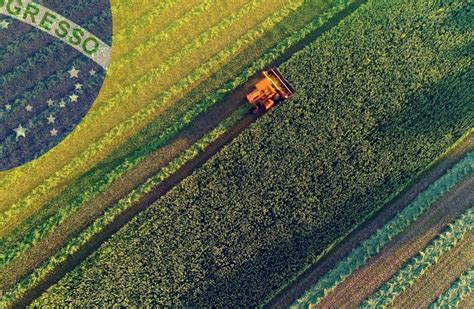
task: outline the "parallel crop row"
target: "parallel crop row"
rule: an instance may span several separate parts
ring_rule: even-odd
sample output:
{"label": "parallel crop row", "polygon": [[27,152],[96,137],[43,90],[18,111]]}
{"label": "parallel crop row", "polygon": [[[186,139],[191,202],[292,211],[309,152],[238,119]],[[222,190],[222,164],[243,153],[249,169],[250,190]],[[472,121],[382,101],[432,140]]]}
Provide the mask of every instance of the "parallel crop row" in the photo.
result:
{"label": "parallel crop row", "polygon": [[[23,46],[28,45],[32,41],[37,38],[40,32],[36,30],[31,29],[31,30],[24,33],[19,37],[8,45],[4,46],[0,50],[0,59],[4,59],[5,55],[12,54]],[[81,0],[75,4],[69,7],[67,11],[62,15],[68,18],[72,14],[70,13],[82,10],[86,7],[94,3],[94,0]]]}
{"label": "parallel crop row", "polygon": [[434,303],[430,305],[429,309],[450,308],[457,308],[460,302],[471,293],[473,292],[474,288],[474,265],[473,267],[464,272],[446,291],[442,293]]}
{"label": "parallel crop row", "polygon": [[[208,10],[213,7],[215,0],[206,0],[195,7],[180,18],[174,21],[162,31],[148,40],[140,44],[130,52],[116,61],[112,63],[109,69],[111,75],[130,64],[134,60],[138,59],[145,53],[153,49],[159,44],[165,40],[173,36],[181,26],[185,25],[198,16],[204,13]],[[141,28],[137,25],[137,29]]]}
{"label": "parallel crop row", "polygon": [[451,249],[470,231],[474,228],[474,208],[470,208],[466,213],[452,223],[444,232],[439,235],[415,257],[410,260],[391,278],[384,285],[361,304],[361,308],[385,307],[391,305],[395,298],[407,289],[421,276],[427,271],[429,267],[433,266],[442,255]]}
{"label": "parallel crop row", "polygon": [[[141,30],[146,29],[152,25],[155,20],[160,18],[160,14],[164,10],[172,7],[176,4],[176,0],[161,0],[161,1],[132,24],[128,27],[125,27],[116,33],[114,33],[113,40],[116,43],[129,39],[138,31]],[[114,18],[120,18],[119,13],[120,9],[112,7],[112,12],[115,14],[117,10],[117,16]],[[122,12],[128,15],[129,9]]]}
{"label": "parallel crop row", "polygon": [[441,197],[467,176],[474,172],[474,152],[470,152],[463,160],[456,164],[453,168],[434,183],[429,188],[418,195],[413,202],[412,202],[385,225],[354,249],[332,269],[326,274],[312,287],[294,303],[294,307],[307,307],[309,304],[316,305],[347,277],[366,263],[369,259],[377,254],[392,240],[398,235],[405,230],[424,213]]}

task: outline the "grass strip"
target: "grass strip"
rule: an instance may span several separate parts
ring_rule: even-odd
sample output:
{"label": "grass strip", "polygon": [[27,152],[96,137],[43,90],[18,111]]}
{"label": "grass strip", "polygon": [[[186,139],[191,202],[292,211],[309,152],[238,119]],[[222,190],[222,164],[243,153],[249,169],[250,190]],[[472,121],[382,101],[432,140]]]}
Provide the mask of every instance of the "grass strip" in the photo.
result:
{"label": "grass strip", "polygon": [[471,151],[458,163],[450,170],[417,196],[412,202],[385,225],[354,249],[332,269],[320,279],[291,305],[295,308],[304,308],[310,305],[316,305],[342,282],[355,271],[364,265],[369,259],[377,254],[394,238],[409,227],[418,217],[424,213],[440,198],[460,182],[468,175],[474,172],[474,151]]}
{"label": "grass strip", "polygon": [[470,294],[471,294],[474,289],[474,266],[473,266],[462,274],[449,288],[438,297],[438,299],[429,306],[429,309],[450,308],[457,308],[460,302]]}
{"label": "grass strip", "polygon": [[360,306],[360,308],[388,307],[392,304],[396,297],[402,293],[412,285],[428,268],[437,263],[438,258],[454,247],[466,234],[474,228],[474,206],[459,218],[449,225],[447,229],[439,235],[416,256],[408,261],[404,266],[377,291],[365,300]]}

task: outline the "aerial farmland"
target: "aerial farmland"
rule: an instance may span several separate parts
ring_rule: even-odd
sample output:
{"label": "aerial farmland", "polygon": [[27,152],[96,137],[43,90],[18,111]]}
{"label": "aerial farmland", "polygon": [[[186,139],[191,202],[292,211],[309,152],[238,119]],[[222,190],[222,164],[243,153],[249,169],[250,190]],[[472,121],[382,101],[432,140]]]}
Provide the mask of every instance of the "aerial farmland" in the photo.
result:
{"label": "aerial farmland", "polygon": [[0,3],[0,308],[45,307],[148,307],[389,308],[474,308],[474,108],[473,49],[474,19],[472,2],[463,0],[152,0],[6,1]]}

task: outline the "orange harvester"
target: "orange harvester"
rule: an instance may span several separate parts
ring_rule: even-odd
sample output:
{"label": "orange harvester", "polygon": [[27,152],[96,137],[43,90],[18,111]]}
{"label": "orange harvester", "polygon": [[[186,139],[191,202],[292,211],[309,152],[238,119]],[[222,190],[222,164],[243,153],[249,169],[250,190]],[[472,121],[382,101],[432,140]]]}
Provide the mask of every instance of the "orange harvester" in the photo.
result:
{"label": "orange harvester", "polygon": [[287,99],[293,95],[295,91],[293,88],[277,69],[272,69],[263,72],[264,78],[259,81],[255,84],[255,89],[246,96],[249,103],[255,106],[257,111],[262,107],[266,112],[275,105],[275,103],[283,101]]}

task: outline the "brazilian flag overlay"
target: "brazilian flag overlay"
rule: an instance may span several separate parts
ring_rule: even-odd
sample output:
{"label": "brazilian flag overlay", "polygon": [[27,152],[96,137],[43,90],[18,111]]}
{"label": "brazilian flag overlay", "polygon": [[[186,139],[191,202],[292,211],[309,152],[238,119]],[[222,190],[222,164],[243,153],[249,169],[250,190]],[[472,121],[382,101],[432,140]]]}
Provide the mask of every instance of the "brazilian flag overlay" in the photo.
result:
{"label": "brazilian flag overlay", "polygon": [[9,0],[0,0],[0,170],[7,170],[24,164],[42,155],[62,141],[80,122],[92,105],[103,83],[110,55],[110,47],[112,43],[112,20],[109,0],[51,0],[47,1]]}

